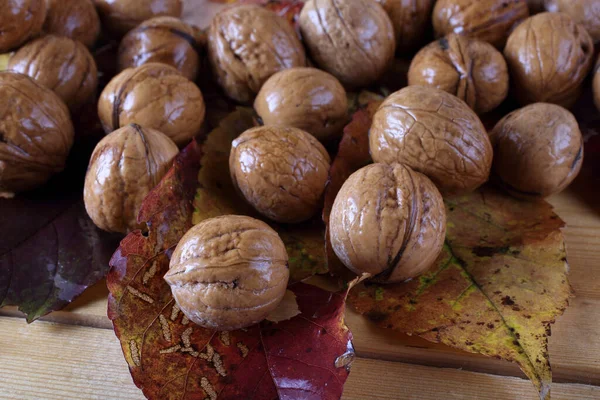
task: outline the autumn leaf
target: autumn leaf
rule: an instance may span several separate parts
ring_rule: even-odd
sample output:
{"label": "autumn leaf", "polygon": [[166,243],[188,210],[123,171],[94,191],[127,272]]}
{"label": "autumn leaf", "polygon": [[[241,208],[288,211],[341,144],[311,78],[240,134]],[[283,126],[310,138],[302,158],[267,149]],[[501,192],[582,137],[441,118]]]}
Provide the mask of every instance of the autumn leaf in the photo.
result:
{"label": "autumn leaf", "polygon": [[379,326],[419,336],[434,342],[440,342],[459,349],[516,362],[539,390],[541,399],[550,399],[551,371],[548,352],[548,338],[551,324],[567,307],[571,291],[567,278],[568,268],[563,236],[560,230],[565,224],[545,201],[524,202],[513,199],[492,188],[485,188],[475,193],[446,200],[448,229],[444,250],[430,272],[408,283],[383,286],[363,284],[351,292],[348,300],[352,307]]}

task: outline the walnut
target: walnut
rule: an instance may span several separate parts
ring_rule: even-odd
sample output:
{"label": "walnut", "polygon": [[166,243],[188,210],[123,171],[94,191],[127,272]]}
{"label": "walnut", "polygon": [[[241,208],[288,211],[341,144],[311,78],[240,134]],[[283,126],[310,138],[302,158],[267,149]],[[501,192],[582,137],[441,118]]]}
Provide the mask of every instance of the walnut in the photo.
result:
{"label": "walnut", "polygon": [[579,96],[583,82],[592,67],[594,47],[591,37],[583,27],[575,23],[568,15],[561,13],[541,13],[530,18],[517,27],[510,36],[504,50],[504,54],[508,64],[514,90],[518,100],[523,104],[538,102],[544,102],[553,103],[568,107],[572,106]]}
{"label": "walnut", "polygon": [[0,72],[0,193],[7,195],[36,188],[44,183],[53,175],[63,170],[74,139],[74,130],[68,109],[55,93],[37,83],[25,75],[9,72]]}
{"label": "walnut", "polygon": [[91,157],[85,179],[84,194],[85,207],[89,216],[98,227],[106,231],[123,233],[143,227],[137,220],[138,213],[145,197],[159,182],[169,169],[178,150],[174,142],[161,132],[151,129],[144,129],[134,123],[106,135],[97,145]]}
{"label": "walnut", "polygon": [[205,105],[201,91],[195,84],[184,77],[174,68],[164,64],[156,63],[149,63],[136,68],[126,69],[111,80],[102,93],[98,105],[99,116],[106,134],[131,123],[136,123],[148,128],[159,130],[167,135],[179,146],[183,146],[199,133],[205,116]]}
{"label": "walnut", "polygon": [[480,115],[494,109],[502,103],[508,94],[509,84],[509,78],[507,65],[502,54],[487,42],[453,34],[451,34],[423,48],[413,59],[408,74],[408,85],[422,85],[435,87],[452,94],[463,100],[475,111]]}
{"label": "walnut", "polygon": [[251,129],[245,132],[233,141],[229,162],[232,179],[234,184],[245,198],[258,212],[277,222],[290,223],[302,222],[311,218],[319,209],[327,180],[330,164],[330,158],[324,147],[311,135],[299,129],[288,127],[265,126]]}
{"label": "walnut", "polygon": [[308,0],[303,8],[299,18],[301,31],[305,42],[313,59],[320,68],[325,70],[335,76],[345,85],[353,88],[366,86],[378,80],[392,63],[396,46],[394,29],[391,20],[381,5],[371,0]]}
{"label": "walnut", "polygon": [[29,42],[19,49],[9,60],[8,68],[14,71],[28,75],[42,85],[51,89],[67,104],[71,111],[77,111],[81,106],[94,99],[98,85],[97,68],[94,58],[86,47],[82,43],[66,37],[47,35]]}
{"label": "walnut", "polygon": [[295,127],[303,130],[323,141],[341,136],[344,127],[348,121],[348,104],[346,92],[338,80],[326,72],[312,68],[293,68],[279,72],[271,77],[263,86],[254,103],[255,109],[265,125],[278,125]]}
{"label": "walnut", "polygon": [[450,194],[475,190],[488,179],[492,161],[492,148],[484,126],[475,113],[461,100],[439,89],[420,86],[409,86],[389,96],[382,104],[374,116],[373,122],[370,132],[370,151],[374,161],[389,164],[402,163],[429,177],[444,194]]}
{"label": "walnut", "polygon": [[494,151],[494,159],[493,170],[500,185],[513,195],[520,198],[533,198],[546,197],[564,190],[575,178],[581,169],[583,158],[583,139],[576,118],[567,110],[554,104],[536,103],[510,113],[497,124],[491,134]]}
{"label": "walnut", "polygon": [[434,0],[377,0],[388,14],[392,22],[395,33],[397,50],[401,52],[408,52],[414,50],[420,46],[425,36],[424,32],[430,30],[431,16],[434,3]]}
{"label": "walnut", "polygon": [[548,12],[562,12],[567,14],[577,23],[582,25],[588,32],[591,36],[594,43],[600,42],[600,0],[545,0],[545,7]]}
{"label": "walnut", "polygon": [[433,14],[433,24],[436,36],[440,37],[451,33],[455,33],[484,40],[499,48],[503,48],[512,29],[518,24],[529,16],[528,6],[526,0],[437,0]]}
{"label": "walnut", "polygon": [[48,33],[67,37],[81,42],[89,48],[93,47],[100,33],[101,27],[99,17],[95,7],[91,0],[47,0],[48,6],[48,13],[44,25],[44,31]]}
{"label": "walnut", "polygon": [[33,37],[37,36],[41,32],[47,12],[46,5],[46,0],[0,0],[0,54],[15,49]]}
{"label": "walnut", "polygon": [[368,273],[372,275],[374,280],[383,283],[401,282],[420,275],[430,268],[440,253],[444,242],[446,227],[446,214],[442,197],[436,186],[425,176],[400,163],[390,166],[383,164],[372,164],[357,171],[344,183],[334,202],[330,219],[329,229],[333,249],[342,262],[351,270],[357,274]]}
{"label": "walnut", "polygon": [[157,16],[164,16],[181,17],[183,7],[182,0],[93,0],[102,20],[102,24],[113,36],[120,37],[144,21]]}
{"label": "walnut", "polygon": [[251,102],[267,79],[277,72],[288,68],[306,66],[307,60],[304,49],[294,29],[286,19],[265,8],[255,5],[239,5],[221,11],[213,19],[208,31],[208,51],[211,64],[219,82],[228,96],[239,102],[246,103]]}
{"label": "walnut", "polygon": [[193,322],[203,327],[223,331],[241,329],[261,322],[279,305],[286,291],[289,278],[288,258],[284,244],[278,234],[264,222],[245,216],[224,216],[206,220],[190,229],[179,242],[171,258],[169,270],[164,278],[170,286],[174,298],[181,311]]}
{"label": "walnut", "polygon": [[158,62],[173,66],[184,76],[192,81],[196,81],[200,60],[197,50],[198,46],[195,39],[196,32],[193,27],[175,17],[156,17],[144,22],[136,28],[130,31],[122,40],[119,49],[118,61],[120,70],[132,67],[137,67],[150,62]]}

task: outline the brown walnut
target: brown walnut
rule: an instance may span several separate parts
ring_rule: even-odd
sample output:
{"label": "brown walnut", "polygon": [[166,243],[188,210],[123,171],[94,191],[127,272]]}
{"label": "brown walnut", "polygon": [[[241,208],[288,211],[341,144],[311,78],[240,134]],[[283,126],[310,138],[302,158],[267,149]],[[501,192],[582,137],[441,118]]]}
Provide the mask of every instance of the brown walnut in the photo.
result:
{"label": "brown walnut", "polygon": [[42,85],[54,91],[67,105],[71,111],[77,111],[80,107],[94,98],[98,86],[97,68],[94,58],[86,47],[81,42],[65,37],[53,35],[47,35],[30,42],[23,46],[9,59],[8,69],[30,76]]}
{"label": "brown walnut", "polygon": [[0,54],[15,49],[30,39],[40,34],[47,14],[46,0],[0,0]]}
{"label": "brown walnut", "polygon": [[136,68],[126,69],[111,80],[102,93],[98,105],[99,116],[106,134],[131,123],[136,123],[145,127],[161,131],[171,138],[177,145],[182,146],[186,144],[199,133],[205,116],[205,105],[201,91],[195,84],[184,77],[174,68],[164,64],[156,63],[148,63]]}
{"label": "brown walnut", "polygon": [[586,29],[593,39],[594,43],[600,42],[600,0],[545,0],[545,7],[548,12],[562,12],[568,14],[576,23],[580,24]]}
{"label": "brown walnut", "polygon": [[289,278],[288,258],[285,246],[278,234],[264,222],[245,216],[224,216],[206,220],[190,229],[179,242],[171,258],[169,270],[164,278],[170,286],[174,298],[181,311],[193,322],[203,327],[223,331],[241,329],[261,322],[279,305],[286,291]]}
{"label": "brown walnut", "polygon": [[308,0],[300,13],[300,27],[304,40],[313,59],[319,67],[335,76],[346,86],[353,88],[366,86],[378,80],[392,63],[396,46],[394,29],[391,20],[381,5],[371,0]]}
{"label": "brown walnut", "polygon": [[397,51],[404,52],[414,50],[422,44],[425,36],[424,32],[430,30],[431,18],[434,0],[377,0],[388,14],[393,24],[396,40]]}
{"label": "brown walnut", "polygon": [[43,184],[53,175],[63,170],[74,139],[74,130],[68,109],[56,94],[24,75],[11,72],[0,72],[0,193],[10,194],[35,188]]}
{"label": "brown walnut", "polygon": [[594,47],[591,37],[583,27],[577,24],[567,15],[563,13],[541,13],[530,18],[517,27],[508,39],[504,52],[505,57],[509,67],[513,87],[518,100],[523,105],[538,102],[545,102],[557,104],[566,107],[572,106],[580,95],[583,81],[592,67]]}
{"label": "brown walnut", "polygon": [[328,177],[330,158],[326,150],[316,138],[300,129],[288,127],[264,126],[248,130],[233,141],[229,162],[232,181],[245,198],[258,212],[277,222],[290,223],[302,222],[311,218],[320,209],[322,197]]}
{"label": "brown walnut", "polygon": [[445,91],[456,96],[467,103],[477,114],[483,114],[494,109],[502,103],[508,94],[509,84],[509,78],[507,65],[502,54],[489,43],[455,34],[451,34],[436,41],[421,49],[413,59],[408,74],[408,85],[421,85],[434,87]]}
{"label": "brown walnut", "polygon": [[100,33],[101,28],[99,16],[94,5],[91,0],[47,0],[48,6],[48,13],[44,25],[44,31],[48,33],[67,37],[81,42],[89,48],[93,47]]}
{"label": "brown walnut", "polygon": [[402,163],[427,176],[435,183],[442,193],[447,194],[472,191],[488,180],[492,161],[492,148],[486,130],[477,115],[461,100],[456,97],[438,89],[421,86],[409,86],[389,96],[382,104],[374,116],[370,134],[370,151],[374,161],[387,164]]}
{"label": "brown walnut", "polygon": [[108,30],[114,37],[120,37],[144,21],[157,16],[164,16],[181,17],[183,7],[182,0],[93,0],[95,4],[102,21],[102,26]]}
{"label": "brown walnut", "polygon": [[345,125],[348,121],[348,104],[346,92],[338,80],[333,76],[323,71],[313,68],[293,68],[279,72],[271,77],[262,87],[254,103],[254,108],[265,125],[276,125],[296,127],[310,133],[318,139],[323,141],[340,136]]}
{"label": "brown walnut", "polygon": [[132,67],[137,67],[150,62],[160,62],[174,67],[184,76],[192,81],[196,81],[200,60],[197,50],[198,46],[196,42],[194,28],[176,17],[156,17],[144,22],[136,28],[128,32],[121,42],[119,49],[118,61],[120,70]]}
{"label": "brown walnut", "polygon": [[499,48],[503,47],[512,29],[518,24],[529,16],[528,6],[526,0],[437,0],[433,13],[433,24],[436,37],[444,36],[450,33],[455,33],[484,40]]}
{"label": "brown walnut", "polygon": [[291,24],[284,18],[265,8],[255,5],[239,5],[221,11],[213,19],[208,31],[208,51],[211,64],[219,82],[228,96],[239,102],[247,103],[251,102],[267,79],[277,72],[289,68],[306,66],[307,60],[304,48]]}
{"label": "brown walnut", "polygon": [[563,190],[573,181],[580,171],[583,160],[583,139],[576,119],[569,111],[557,105],[544,103],[536,103],[510,113],[497,124],[491,134],[494,151],[494,161],[493,168],[495,176],[500,185],[513,195],[520,198],[534,198],[545,197]]}
{"label": "brown walnut", "polygon": [[100,141],[92,154],[86,175],[84,190],[84,200],[87,213],[96,225],[106,231],[123,233],[143,227],[137,220],[138,213],[145,197],[159,182],[169,169],[178,150],[174,142],[161,132],[151,129],[145,129],[135,124],[131,124],[109,134]]}
{"label": "brown walnut", "polygon": [[402,282],[420,275],[430,268],[441,252],[445,237],[446,227],[446,214],[442,197],[436,186],[425,176],[400,163],[390,166],[383,164],[372,164],[357,171],[345,182],[335,200],[331,213],[329,229],[333,249],[342,262],[351,270],[357,274],[370,273],[375,281],[386,283]]}

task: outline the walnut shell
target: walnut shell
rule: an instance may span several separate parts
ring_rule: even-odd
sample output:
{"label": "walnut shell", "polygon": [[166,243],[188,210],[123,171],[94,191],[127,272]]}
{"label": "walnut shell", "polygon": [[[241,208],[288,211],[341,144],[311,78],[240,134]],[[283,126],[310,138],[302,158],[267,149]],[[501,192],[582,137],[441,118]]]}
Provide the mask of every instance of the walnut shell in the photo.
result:
{"label": "walnut shell", "polygon": [[205,116],[205,105],[201,91],[195,84],[184,77],[174,68],[164,64],[156,63],[149,63],[136,68],[126,69],[111,80],[102,93],[98,105],[99,116],[106,134],[131,123],[136,123],[148,128],[159,130],[167,135],[179,146],[183,146],[199,133]]}
{"label": "walnut shell", "polygon": [[60,36],[65,36],[81,42],[89,48],[93,47],[100,33],[101,28],[99,16],[94,5],[91,0],[47,0],[48,8],[48,13],[44,25],[44,31],[50,34],[54,34]]}
{"label": "walnut shell", "polygon": [[550,12],[562,12],[568,14],[576,23],[580,24],[586,29],[593,39],[594,43],[600,42],[600,0],[545,0],[545,9]]}
{"label": "walnut shell", "polygon": [[444,194],[451,194],[472,191],[488,180],[492,161],[492,148],[484,126],[475,113],[461,100],[439,89],[421,86],[409,86],[389,96],[382,104],[374,116],[369,138],[370,142],[370,151],[374,161],[387,164],[402,163],[429,177]]}
{"label": "walnut shell", "polygon": [[507,65],[502,54],[487,42],[453,34],[451,34],[432,43],[420,50],[413,59],[408,74],[408,85],[421,85],[434,87],[445,91],[456,96],[467,103],[473,110],[479,114],[485,113],[494,109],[501,104],[508,95],[509,85],[509,77]]}
{"label": "walnut shell", "polygon": [[437,0],[433,13],[433,24],[436,37],[444,36],[450,33],[455,33],[484,40],[499,48],[503,47],[512,29],[530,15],[526,0]]}
{"label": "walnut shell", "polygon": [[513,88],[520,103],[524,105],[537,102],[545,102],[557,104],[568,108],[575,103],[581,92],[582,83],[592,67],[594,47],[591,37],[583,27],[575,23],[568,15],[561,13],[542,13],[529,18],[515,29],[508,39],[504,52],[511,76]]}
{"label": "walnut shell", "polygon": [[74,139],[74,130],[68,109],[55,93],[37,83],[25,75],[11,72],[0,72],[0,193],[9,194],[33,189],[44,183],[53,175],[63,170]]}
{"label": "walnut shell", "polygon": [[93,0],[100,15],[102,22],[102,26],[108,30],[114,37],[121,37],[144,21],[157,16],[170,16],[180,18],[184,7],[181,0]]}
{"label": "walnut shell", "polygon": [[150,62],[160,62],[176,68],[182,75],[195,82],[198,72],[200,60],[197,50],[198,46],[195,39],[195,32],[193,27],[175,17],[156,17],[142,23],[136,28],[128,32],[121,42],[118,57],[119,71],[132,67],[137,67]]}
{"label": "walnut shell", "polygon": [[94,58],[86,47],[81,42],[65,37],[53,35],[47,35],[30,42],[23,46],[10,58],[8,66],[10,70],[28,75],[39,83],[55,92],[67,105],[71,111],[77,111],[81,106],[94,99],[98,85],[97,68]]}
{"label": "walnut shell", "polygon": [[106,231],[123,233],[144,227],[136,220],[145,196],[156,186],[171,167],[172,161],[179,151],[173,140],[157,130],[143,128],[135,124],[130,124],[105,136],[97,145],[91,157],[85,179],[84,194],[84,202],[88,215],[98,227]]}
{"label": "walnut shell", "polygon": [[0,54],[14,49],[20,46],[27,41],[41,33],[45,18],[47,13],[46,0],[0,0]]}
{"label": "walnut shell", "polygon": [[388,14],[392,22],[395,34],[397,51],[406,52],[417,49],[423,43],[424,33],[430,29],[431,18],[434,0],[377,0]]}
{"label": "walnut shell", "polygon": [[329,172],[330,158],[326,150],[316,138],[300,129],[288,127],[264,126],[248,130],[233,141],[229,164],[233,183],[249,203],[261,214],[277,222],[290,223],[302,222],[311,218],[319,210]]}
{"label": "walnut shell", "polygon": [[336,254],[349,269],[358,274],[370,273],[376,282],[389,283],[401,282],[424,273],[434,263],[441,251],[444,242],[446,229],[446,215],[442,196],[433,183],[424,175],[414,171],[405,165],[397,164],[390,166],[383,164],[373,164],[359,170],[350,176],[342,187],[335,200],[331,214],[329,228],[332,246]]}
{"label": "walnut shell", "polygon": [[174,299],[183,313],[193,322],[203,327],[223,331],[241,329],[261,322],[277,307],[285,294],[289,278],[288,258],[285,246],[277,232],[263,222],[246,216],[224,216],[206,220],[190,229],[179,242],[171,258],[169,270],[164,278],[170,286]]}
{"label": "walnut shell", "polygon": [[332,139],[340,136],[348,120],[348,104],[346,92],[338,80],[333,76],[323,71],[313,68],[293,68],[276,73],[262,87],[254,103],[254,108],[265,125],[276,125],[296,127],[311,134],[321,141]]}
{"label": "walnut shell", "polygon": [[255,5],[239,5],[221,11],[213,19],[208,31],[208,49],[209,59],[218,80],[227,95],[238,102],[247,103],[251,102],[267,79],[277,72],[288,68],[306,66],[307,60],[303,46],[291,24],[284,18],[265,8]]}
{"label": "walnut shell", "polygon": [[393,60],[396,44],[392,22],[382,6],[371,0],[308,0],[302,10],[299,18],[302,35],[313,59],[320,68],[325,70],[335,76],[345,85],[352,88],[366,86],[378,80],[390,66]]}
{"label": "walnut shell", "polygon": [[535,103],[508,114],[497,124],[491,134],[492,142],[494,146],[494,160],[493,169],[497,180],[503,188],[513,195],[520,198],[533,198],[546,197],[563,190],[573,181],[580,171],[583,160],[583,139],[576,119],[569,111],[557,105],[544,103]]}

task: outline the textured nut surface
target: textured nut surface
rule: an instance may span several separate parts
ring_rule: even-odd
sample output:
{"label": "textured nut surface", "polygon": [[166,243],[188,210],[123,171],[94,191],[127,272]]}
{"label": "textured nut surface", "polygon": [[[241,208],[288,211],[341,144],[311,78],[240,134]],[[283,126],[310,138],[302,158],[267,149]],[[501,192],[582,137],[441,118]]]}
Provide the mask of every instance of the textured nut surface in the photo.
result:
{"label": "textured nut surface", "polygon": [[568,14],[575,22],[580,24],[586,29],[593,39],[594,43],[600,42],[600,0],[545,0],[545,7],[548,12],[562,12]]}
{"label": "textured nut surface", "polygon": [[396,40],[397,51],[409,51],[418,48],[423,42],[424,32],[430,29],[431,18],[434,0],[378,0],[388,14],[393,24]]}
{"label": "textured nut surface", "polygon": [[508,94],[509,84],[509,78],[507,65],[502,54],[487,42],[453,34],[451,34],[430,44],[419,51],[412,61],[408,74],[408,85],[419,85],[430,86],[443,90],[456,96],[467,103],[476,112],[481,114],[492,110],[502,103]]}
{"label": "textured nut surface", "polygon": [[240,5],[223,10],[214,17],[208,31],[208,46],[209,58],[218,80],[228,96],[237,101],[245,103],[251,102],[266,80],[277,72],[288,68],[306,66],[307,62],[305,51],[296,33],[290,23],[284,18],[277,15],[273,12],[262,7],[254,5]]}
{"label": "textured nut surface", "polygon": [[184,77],[174,68],[164,64],[156,63],[149,63],[136,68],[126,69],[111,80],[102,93],[98,105],[99,116],[105,131],[109,133],[131,123],[136,123],[144,127],[158,130],[166,134],[179,146],[185,145],[199,132],[205,116],[205,105],[202,94],[196,85]]}
{"label": "textured nut surface", "polygon": [[345,85],[349,87],[360,87],[369,85],[382,76],[393,60],[396,45],[394,29],[391,20],[381,5],[371,0],[308,0],[303,8],[299,18],[302,35],[314,61],[323,69],[335,76]]}
{"label": "textured nut surface", "polygon": [[576,118],[567,110],[554,104],[536,103],[510,113],[497,124],[491,134],[492,142],[494,146],[494,172],[501,185],[513,195],[523,198],[532,198],[545,197],[563,190],[575,179],[581,168],[583,160],[583,140]]}
{"label": "textured nut surface", "polygon": [[157,16],[164,16],[181,17],[183,7],[182,0],[93,0],[102,20],[102,26],[115,36],[122,36],[130,30],[134,28],[144,21]]}
{"label": "textured nut surface", "polygon": [[526,0],[437,0],[433,13],[433,25],[436,36],[440,37],[451,33],[455,33],[480,39],[488,42],[499,48],[503,47],[512,29],[518,24],[529,16],[528,6]]}
{"label": "textured nut surface", "polygon": [[439,89],[420,86],[410,86],[392,94],[386,99],[375,114],[370,132],[370,151],[374,161],[389,164],[402,163],[427,176],[435,183],[442,193],[449,194],[474,190],[488,180],[492,159],[492,148],[484,126],[475,113],[461,100]]}
{"label": "textured nut surface", "polygon": [[183,313],[191,320],[201,326],[222,331],[235,330],[253,325],[265,319],[279,304],[285,293],[289,279],[288,258],[285,247],[277,232],[263,222],[246,216],[223,216],[206,220],[190,229],[179,242],[170,260],[170,269],[164,278],[171,287],[172,294]]}
{"label": "textured nut surface", "polygon": [[137,67],[150,62],[160,62],[174,67],[184,76],[192,81],[196,79],[200,62],[195,39],[195,33],[193,28],[178,18],[172,17],[156,17],[142,23],[136,28],[128,32],[121,42],[118,57],[119,71],[132,67]]}
{"label": "textured nut surface", "polygon": [[277,222],[292,223],[304,221],[310,218],[319,210],[330,167],[330,157],[320,142],[310,134],[296,128],[287,127],[265,126],[251,129],[245,132],[233,141],[230,157],[230,171],[233,182],[248,202],[260,213]]}
{"label": "textured nut surface", "polygon": [[97,145],[91,157],[85,179],[84,200],[87,213],[98,227],[106,231],[123,233],[143,227],[136,221],[143,199],[159,182],[169,169],[178,150],[174,142],[161,132],[151,129],[145,129],[134,123],[113,132],[103,138]]}
{"label": "textured nut surface", "polygon": [[0,53],[8,52],[18,47],[31,38],[36,36],[41,32],[47,12],[46,5],[46,0],[0,0]]}
{"label": "textured nut surface", "polygon": [[265,125],[278,125],[295,127],[310,133],[318,139],[324,141],[341,135],[343,128],[348,121],[348,105],[346,92],[338,80],[333,76],[323,71],[312,68],[293,68],[279,72],[271,77],[264,85],[260,91],[254,103],[254,108],[263,121]]}
{"label": "textured nut surface", "polygon": [[563,13],[541,13],[530,18],[517,27],[508,39],[504,52],[511,76],[512,84],[520,104],[527,104],[537,102],[544,102],[553,103],[568,107],[574,104],[580,93],[582,83],[592,67],[594,47],[591,37],[583,27],[577,24],[567,15]]}
{"label": "textured nut surface", "polygon": [[401,282],[419,275],[428,270],[440,253],[444,242],[446,227],[446,215],[442,197],[435,185],[425,176],[400,163],[390,166],[383,164],[373,164],[357,171],[345,182],[334,202],[329,227],[333,249],[342,262],[355,273],[370,273],[377,282]]}
{"label": "textured nut surface", "polygon": [[44,25],[44,31],[48,33],[67,37],[81,42],[89,48],[93,47],[100,33],[101,26],[99,17],[95,7],[91,0],[47,0],[48,8],[48,13]]}
{"label": "textured nut surface", "polygon": [[42,85],[54,91],[72,111],[75,111],[94,97],[98,85],[97,68],[94,58],[86,47],[81,42],[73,40],[67,37],[52,35],[47,35],[27,43],[17,51],[9,60],[8,68],[12,70],[29,76]]}
{"label": "textured nut surface", "polygon": [[73,127],[68,109],[55,93],[43,87],[25,75],[9,72],[0,72],[0,192],[13,193],[32,189],[44,183],[54,174],[63,170],[74,139]]}

